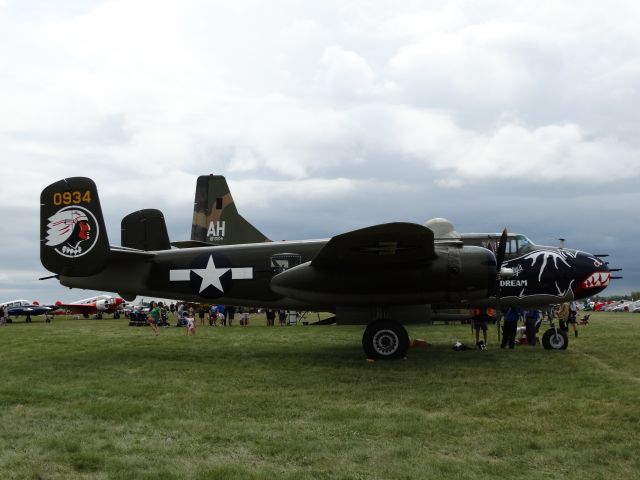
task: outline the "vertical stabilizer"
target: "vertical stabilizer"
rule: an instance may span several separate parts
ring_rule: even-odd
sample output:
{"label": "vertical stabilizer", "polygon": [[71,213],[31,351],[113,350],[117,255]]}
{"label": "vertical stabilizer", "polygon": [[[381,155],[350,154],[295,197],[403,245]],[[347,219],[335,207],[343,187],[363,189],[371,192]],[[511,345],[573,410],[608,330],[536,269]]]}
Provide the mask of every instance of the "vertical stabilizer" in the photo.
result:
{"label": "vertical stabilizer", "polygon": [[241,216],[238,212],[224,176],[210,175],[198,177],[196,187],[192,227],[191,240],[219,245],[255,243],[271,241]]}
{"label": "vertical stabilizer", "polygon": [[147,251],[169,250],[171,247],[164,217],[161,211],[154,209],[144,209],[132,213],[123,218],[121,222],[121,243],[123,247]]}
{"label": "vertical stabilizer", "polygon": [[107,265],[110,249],[108,239],[97,190],[95,183],[87,177],[73,177],[61,180],[50,185],[42,191],[40,202],[40,255],[43,266],[51,272],[68,276],[90,276],[100,271]]}

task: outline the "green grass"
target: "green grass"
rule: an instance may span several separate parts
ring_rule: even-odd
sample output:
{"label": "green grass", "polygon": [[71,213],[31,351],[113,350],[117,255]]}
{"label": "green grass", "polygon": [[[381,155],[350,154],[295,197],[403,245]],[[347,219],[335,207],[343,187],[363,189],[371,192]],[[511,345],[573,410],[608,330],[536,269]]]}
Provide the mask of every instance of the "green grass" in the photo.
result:
{"label": "green grass", "polygon": [[16,323],[0,328],[0,478],[55,479],[91,478],[236,479],[408,479],[419,478],[636,479],[640,472],[640,314],[592,314],[592,321],[563,353],[522,346],[511,351],[495,348],[495,330],[490,331],[489,350],[457,352],[450,348],[457,339],[472,344],[468,325],[409,326],[409,335],[430,340],[432,347],[412,350],[405,361],[367,363],[360,348],[362,328],[346,326],[266,327],[256,320],[249,328],[198,328],[196,337],[185,337],[183,329],[166,328],[155,338],[148,328],[128,327],[126,320],[56,320],[52,323]]}

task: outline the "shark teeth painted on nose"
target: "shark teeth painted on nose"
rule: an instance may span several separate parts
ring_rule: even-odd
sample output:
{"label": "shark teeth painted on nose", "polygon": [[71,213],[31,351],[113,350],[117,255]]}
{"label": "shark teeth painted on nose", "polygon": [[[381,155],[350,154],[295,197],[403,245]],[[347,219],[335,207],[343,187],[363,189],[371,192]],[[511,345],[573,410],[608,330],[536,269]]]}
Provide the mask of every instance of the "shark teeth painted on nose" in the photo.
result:
{"label": "shark teeth painted on nose", "polygon": [[604,287],[608,285],[610,281],[611,277],[611,272],[594,272],[587,278],[582,282],[582,287],[586,289],[591,288],[595,288]]}

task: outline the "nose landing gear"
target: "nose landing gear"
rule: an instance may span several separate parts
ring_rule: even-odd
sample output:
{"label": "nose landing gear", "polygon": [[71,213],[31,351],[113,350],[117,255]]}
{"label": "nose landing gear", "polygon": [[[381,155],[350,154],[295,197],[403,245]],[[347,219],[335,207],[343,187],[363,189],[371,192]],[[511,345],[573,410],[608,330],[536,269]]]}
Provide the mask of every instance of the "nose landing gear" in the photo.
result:
{"label": "nose landing gear", "polygon": [[563,331],[553,326],[543,334],[542,340],[542,344],[545,349],[550,350],[563,350],[567,349],[568,345],[568,338],[567,334]]}

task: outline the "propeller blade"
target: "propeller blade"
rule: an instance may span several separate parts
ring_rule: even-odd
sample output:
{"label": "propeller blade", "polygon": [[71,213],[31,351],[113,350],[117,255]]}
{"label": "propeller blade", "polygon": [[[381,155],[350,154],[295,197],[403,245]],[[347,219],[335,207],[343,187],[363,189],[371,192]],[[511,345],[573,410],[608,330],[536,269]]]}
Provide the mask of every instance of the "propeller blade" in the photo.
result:
{"label": "propeller blade", "polygon": [[505,228],[502,233],[497,247],[496,258],[496,268],[498,273],[500,272],[505,255],[506,251],[507,239],[507,229]]}
{"label": "propeller blade", "polygon": [[496,292],[496,300],[495,304],[496,312],[496,322],[498,337],[498,341],[501,341],[501,320],[500,299],[501,293],[500,280],[500,274],[505,257],[508,233],[506,226],[501,235],[496,251]]}

